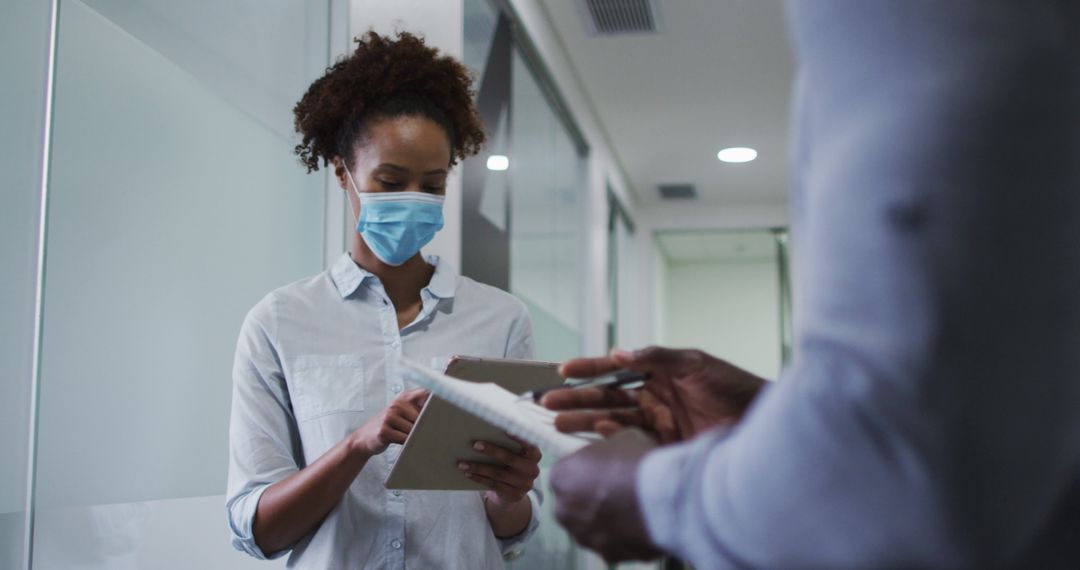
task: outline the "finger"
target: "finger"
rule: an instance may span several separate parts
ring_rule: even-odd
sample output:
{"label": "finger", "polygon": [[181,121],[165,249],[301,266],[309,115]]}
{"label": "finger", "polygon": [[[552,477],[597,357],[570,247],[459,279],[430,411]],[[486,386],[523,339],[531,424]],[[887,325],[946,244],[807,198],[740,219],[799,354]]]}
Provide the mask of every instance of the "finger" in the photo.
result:
{"label": "finger", "polygon": [[558,431],[566,433],[594,431],[594,427],[597,422],[607,418],[607,413],[602,411],[577,411],[575,412],[564,412],[557,415],[554,421],[554,425]]}
{"label": "finger", "polygon": [[429,393],[426,389],[420,388],[415,388],[402,393],[398,398],[409,402],[418,407],[422,407],[429,395]]}
{"label": "finger", "polygon": [[514,471],[522,475],[534,478],[539,474],[539,468],[536,461],[531,461],[519,454],[492,443],[484,441],[476,441],[473,446],[474,449],[495,460]]}
{"label": "finger", "polygon": [[385,424],[396,430],[400,431],[406,434],[410,433],[415,423],[399,415],[388,415],[385,420]]}
{"label": "finger", "polygon": [[561,364],[559,368],[559,374],[565,378],[588,378],[611,372],[621,367],[615,363],[609,356],[604,357],[586,358],[578,358],[569,360]]}
{"label": "finger", "polygon": [[458,467],[463,473],[484,477],[502,483],[515,490],[530,489],[532,485],[532,479],[521,475],[505,467],[474,462],[459,462]]}
{"label": "finger", "polygon": [[604,421],[613,422],[625,427],[630,426],[644,427],[648,425],[647,416],[640,410],[634,409],[632,410],[593,410],[569,412],[563,412],[556,416],[554,424],[559,431],[569,433],[583,431],[596,431],[596,423]]}
{"label": "finger", "polygon": [[539,462],[542,457],[542,454],[539,448],[531,444],[526,441],[511,434],[507,433],[505,435],[514,441],[521,445],[521,451],[518,452],[519,455],[530,461]]}
{"label": "finger", "polygon": [[624,427],[622,424],[608,420],[601,420],[596,423],[594,428],[596,432],[606,438],[609,437]]}
{"label": "finger", "polygon": [[660,367],[669,367],[685,360],[693,351],[685,349],[674,349],[657,346],[650,346],[636,351],[629,351],[618,349],[612,349],[610,356],[611,361],[620,366],[634,370],[648,370]]}
{"label": "finger", "polygon": [[647,422],[651,427],[659,436],[660,442],[665,444],[674,442],[679,439],[673,415],[670,408],[656,401],[649,395],[644,395],[642,399],[642,408]]}
{"label": "finger", "polygon": [[502,496],[507,497],[513,501],[521,500],[530,489],[523,490],[512,487],[504,482],[475,473],[468,472],[464,474],[467,478],[480,484],[494,491]]}
{"label": "finger", "polygon": [[409,434],[396,429],[389,429],[389,428],[380,432],[380,439],[384,442],[388,444],[394,443],[399,444],[404,444]]}
{"label": "finger", "polygon": [[394,408],[392,407],[390,416],[397,416],[407,420],[411,423],[415,423],[415,422],[419,416],[420,409],[407,404]]}
{"label": "finger", "polygon": [[546,408],[554,410],[571,409],[625,407],[636,406],[636,394],[628,390],[603,387],[553,390],[543,396],[540,403]]}

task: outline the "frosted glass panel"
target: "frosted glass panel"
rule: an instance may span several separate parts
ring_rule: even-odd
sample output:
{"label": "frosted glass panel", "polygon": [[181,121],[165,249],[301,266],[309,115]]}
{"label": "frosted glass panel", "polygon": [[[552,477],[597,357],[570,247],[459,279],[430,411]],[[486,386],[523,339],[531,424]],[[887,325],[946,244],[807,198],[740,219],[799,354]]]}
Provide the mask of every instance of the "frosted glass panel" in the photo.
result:
{"label": "frosted glass panel", "polygon": [[130,570],[272,570],[284,567],[285,560],[261,561],[235,551],[227,538],[227,529],[222,520],[224,496],[213,496],[141,502],[45,509],[39,510],[35,526],[36,547],[34,568],[74,570],[87,569]]}
{"label": "frosted glass panel", "polygon": [[493,8],[488,0],[464,0],[463,11],[463,29],[464,33],[462,62],[480,78],[483,74],[487,66],[487,60],[495,32],[498,19],[498,12]]}
{"label": "frosted glass panel", "polygon": [[[580,328],[579,294],[582,276],[579,267],[582,244],[582,206],[586,189],[584,178],[584,161],[523,60],[515,51],[512,62],[510,149],[511,212],[510,275],[511,292],[526,302],[532,318],[538,359],[557,361],[581,355],[582,347]],[[531,540],[524,557],[513,564],[513,569],[576,568],[577,549],[554,518],[554,499],[543,504],[543,521],[539,531]],[[552,462],[546,458],[541,464],[546,474]]]}
{"label": "frosted glass panel", "polygon": [[[64,0],[61,5],[52,161],[37,488],[39,526],[34,544],[37,568],[234,568],[249,562],[230,548],[224,505],[232,358],[239,327],[246,311],[271,289],[321,270],[323,236],[323,176],[307,176],[290,151],[295,143],[280,127],[311,77],[326,65],[326,2],[219,3],[209,0],[179,2],[121,2]],[[223,66],[236,76],[216,82],[215,66]],[[313,53],[322,53],[322,63],[313,66]],[[275,43],[276,48],[261,52],[261,43]],[[244,5],[251,14],[229,14]]]}
{"label": "frosted glass panel", "polygon": [[48,3],[37,0],[6,0],[0,3],[0,73],[4,82],[0,95],[0,228],[0,329],[0,442],[0,542],[0,568],[17,568],[23,555],[30,396],[41,160],[44,118],[49,9]]}
{"label": "frosted glass panel", "polygon": [[[531,315],[538,360],[560,360],[580,355],[582,348],[580,320],[581,262],[584,194],[587,190],[584,173],[585,162],[531,71],[512,42],[518,38],[510,32],[511,23],[486,0],[464,0],[464,61],[480,78],[478,105],[488,127],[488,153],[509,155],[508,171],[487,171],[484,154],[465,163],[466,217],[475,208],[474,226],[466,225],[463,243],[466,275],[506,288],[525,303]],[[508,565],[512,570],[561,568],[576,569],[579,551],[553,517],[554,499],[549,499],[543,506],[540,528],[527,544],[524,556]],[[543,460],[540,485],[545,485],[550,460]],[[476,193],[470,206],[468,195],[471,189]]]}
{"label": "frosted glass panel", "polygon": [[148,48],[160,53],[174,66],[230,104],[282,137],[291,137],[293,124],[292,107],[311,81],[327,66],[327,46],[324,41],[308,42],[311,37],[325,37],[328,25],[327,0],[308,2],[297,0],[136,0],[83,0],[85,4]]}
{"label": "frosted glass panel", "polygon": [[570,137],[549,104],[524,61],[515,52],[512,67],[512,117],[510,130],[511,166],[511,291],[526,302],[533,317],[538,359],[561,360],[581,355],[580,318],[580,271],[584,192],[584,163]]}

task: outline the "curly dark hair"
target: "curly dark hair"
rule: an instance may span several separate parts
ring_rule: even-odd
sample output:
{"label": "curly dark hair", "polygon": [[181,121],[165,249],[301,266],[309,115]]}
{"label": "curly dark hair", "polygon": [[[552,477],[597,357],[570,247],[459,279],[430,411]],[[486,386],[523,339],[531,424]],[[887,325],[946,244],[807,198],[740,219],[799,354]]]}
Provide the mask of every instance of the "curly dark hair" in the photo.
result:
{"label": "curly dark hair", "polygon": [[295,129],[303,138],[294,150],[309,172],[318,170],[320,159],[325,167],[334,157],[351,158],[350,150],[365,136],[367,127],[376,119],[404,116],[423,116],[441,126],[447,134],[452,148],[450,165],[479,152],[485,140],[483,126],[475,106],[471,75],[460,62],[427,46],[422,38],[406,32],[398,32],[395,39],[370,31],[355,40],[357,47],[352,54],[339,60],[320,78],[314,81],[294,108]]}

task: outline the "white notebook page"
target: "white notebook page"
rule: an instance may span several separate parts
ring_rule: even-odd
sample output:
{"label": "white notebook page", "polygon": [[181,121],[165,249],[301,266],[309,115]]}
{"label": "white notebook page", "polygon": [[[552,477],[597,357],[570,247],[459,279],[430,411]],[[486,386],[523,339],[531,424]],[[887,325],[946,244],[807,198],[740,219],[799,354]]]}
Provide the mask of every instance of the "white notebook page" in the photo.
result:
{"label": "white notebook page", "polygon": [[500,428],[513,435],[541,448],[545,454],[556,459],[572,453],[599,438],[587,434],[569,434],[558,431],[554,425],[555,413],[492,383],[477,383],[453,378],[410,360],[402,359],[401,364],[406,377],[429,390],[435,395],[471,414]]}

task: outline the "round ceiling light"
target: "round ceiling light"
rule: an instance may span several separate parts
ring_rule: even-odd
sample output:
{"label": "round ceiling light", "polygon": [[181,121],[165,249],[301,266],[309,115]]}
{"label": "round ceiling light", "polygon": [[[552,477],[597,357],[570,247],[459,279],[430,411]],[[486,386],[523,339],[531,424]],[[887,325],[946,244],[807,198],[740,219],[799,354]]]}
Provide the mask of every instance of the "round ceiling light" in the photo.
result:
{"label": "round ceiling light", "polygon": [[717,159],[727,163],[743,163],[752,161],[756,158],[758,153],[755,149],[746,147],[731,147],[720,150],[717,155]]}
{"label": "round ceiling light", "polygon": [[507,156],[501,155],[490,155],[487,160],[486,165],[489,170],[496,171],[506,171],[509,167],[509,160]]}

